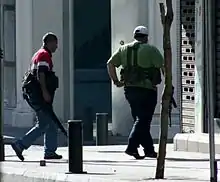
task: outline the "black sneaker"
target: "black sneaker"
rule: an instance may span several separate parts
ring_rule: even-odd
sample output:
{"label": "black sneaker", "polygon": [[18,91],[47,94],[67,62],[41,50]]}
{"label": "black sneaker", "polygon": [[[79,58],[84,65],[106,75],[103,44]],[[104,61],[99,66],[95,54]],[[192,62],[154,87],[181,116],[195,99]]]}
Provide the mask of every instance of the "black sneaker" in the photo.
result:
{"label": "black sneaker", "polygon": [[62,159],[62,155],[59,155],[55,153],[54,154],[46,155],[45,154],[44,159],[50,160],[55,159]]}
{"label": "black sneaker", "polygon": [[24,161],[24,158],[22,154],[22,150],[18,147],[20,146],[16,146],[18,145],[14,143],[12,144],[11,145],[12,149],[14,150],[18,158],[22,161]]}
{"label": "black sneaker", "polygon": [[157,153],[155,152],[151,152],[153,153],[145,153],[145,157],[153,158],[157,158]]}
{"label": "black sneaker", "polygon": [[130,156],[133,156],[135,159],[140,160],[144,159],[146,157],[144,156],[140,156],[138,152],[139,151],[132,151],[126,150],[125,153]]}

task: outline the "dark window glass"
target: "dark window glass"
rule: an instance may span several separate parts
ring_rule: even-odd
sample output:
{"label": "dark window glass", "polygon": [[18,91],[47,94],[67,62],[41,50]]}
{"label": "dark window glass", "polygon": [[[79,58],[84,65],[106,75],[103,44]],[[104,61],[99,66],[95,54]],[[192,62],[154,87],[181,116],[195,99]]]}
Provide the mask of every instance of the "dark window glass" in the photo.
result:
{"label": "dark window glass", "polygon": [[111,12],[110,5],[110,1],[96,0],[98,1],[76,0],[74,2],[74,38],[75,48],[74,52],[75,66],[76,69],[96,69],[105,68],[107,60],[110,56],[111,52],[111,29],[110,10]]}

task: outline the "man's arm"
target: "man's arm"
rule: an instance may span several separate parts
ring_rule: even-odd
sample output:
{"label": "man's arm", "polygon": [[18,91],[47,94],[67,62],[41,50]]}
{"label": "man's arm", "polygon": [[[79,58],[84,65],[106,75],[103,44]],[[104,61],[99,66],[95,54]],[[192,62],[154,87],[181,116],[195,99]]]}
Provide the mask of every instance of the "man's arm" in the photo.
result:
{"label": "man's arm", "polygon": [[162,55],[158,49],[156,47],[152,46],[154,54],[153,53],[153,57],[152,59],[153,63],[155,66],[155,67],[160,69],[164,77],[165,75],[165,70],[164,63],[164,59]]}
{"label": "man's arm", "polygon": [[38,79],[43,93],[44,92],[49,92],[47,91],[46,82],[45,73],[43,72],[38,72]]}
{"label": "man's arm", "polygon": [[51,102],[51,97],[48,91],[46,83],[46,75],[45,73],[49,71],[49,65],[47,60],[48,60],[47,56],[42,56],[38,62],[37,67],[37,75],[41,88],[43,96],[45,101],[49,103]]}
{"label": "man's arm", "polygon": [[121,60],[120,49],[118,49],[111,57],[108,61],[107,63],[107,67],[108,73],[110,78],[116,86],[120,87],[124,85],[119,81],[116,71],[116,68],[120,66],[121,66]]}
{"label": "man's arm", "polygon": [[119,80],[117,76],[116,69],[116,68],[110,61],[108,64],[107,62],[107,67],[109,76],[113,82],[114,84],[118,82],[119,82]]}
{"label": "man's arm", "polygon": [[38,72],[38,78],[41,88],[44,100],[48,103],[51,103],[52,102],[52,98],[48,91],[46,84],[46,77],[44,72]]}

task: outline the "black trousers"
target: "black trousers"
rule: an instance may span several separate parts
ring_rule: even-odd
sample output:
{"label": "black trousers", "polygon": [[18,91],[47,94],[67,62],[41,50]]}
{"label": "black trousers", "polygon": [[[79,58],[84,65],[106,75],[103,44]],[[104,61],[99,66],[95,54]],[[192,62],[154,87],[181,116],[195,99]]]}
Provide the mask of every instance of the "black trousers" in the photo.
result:
{"label": "black trousers", "polygon": [[137,87],[125,87],[125,96],[130,106],[132,116],[135,122],[129,136],[128,145],[128,146],[127,150],[132,151],[136,151],[140,144],[144,148],[144,152],[146,153],[150,153],[154,152],[153,140],[151,135],[150,132],[150,128],[152,119],[155,109],[157,102],[157,91],[149,89]]}

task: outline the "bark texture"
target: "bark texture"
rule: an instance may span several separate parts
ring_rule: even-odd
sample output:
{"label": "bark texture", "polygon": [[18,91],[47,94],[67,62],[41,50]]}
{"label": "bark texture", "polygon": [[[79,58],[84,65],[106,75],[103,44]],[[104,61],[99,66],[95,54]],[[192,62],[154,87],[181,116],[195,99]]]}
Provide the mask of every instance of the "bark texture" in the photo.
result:
{"label": "bark texture", "polygon": [[160,3],[159,6],[160,6],[161,20],[163,27],[163,47],[164,51],[165,71],[165,84],[163,92],[162,101],[161,118],[160,135],[159,148],[157,160],[156,174],[155,178],[158,179],[164,179],[165,164],[166,150],[168,132],[169,114],[169,107],[170,101],[172,97],[172,53],[171,46],[170,31],[173,20],[173,16],[172,0],[166,0],[166,4],[164,3]]}

